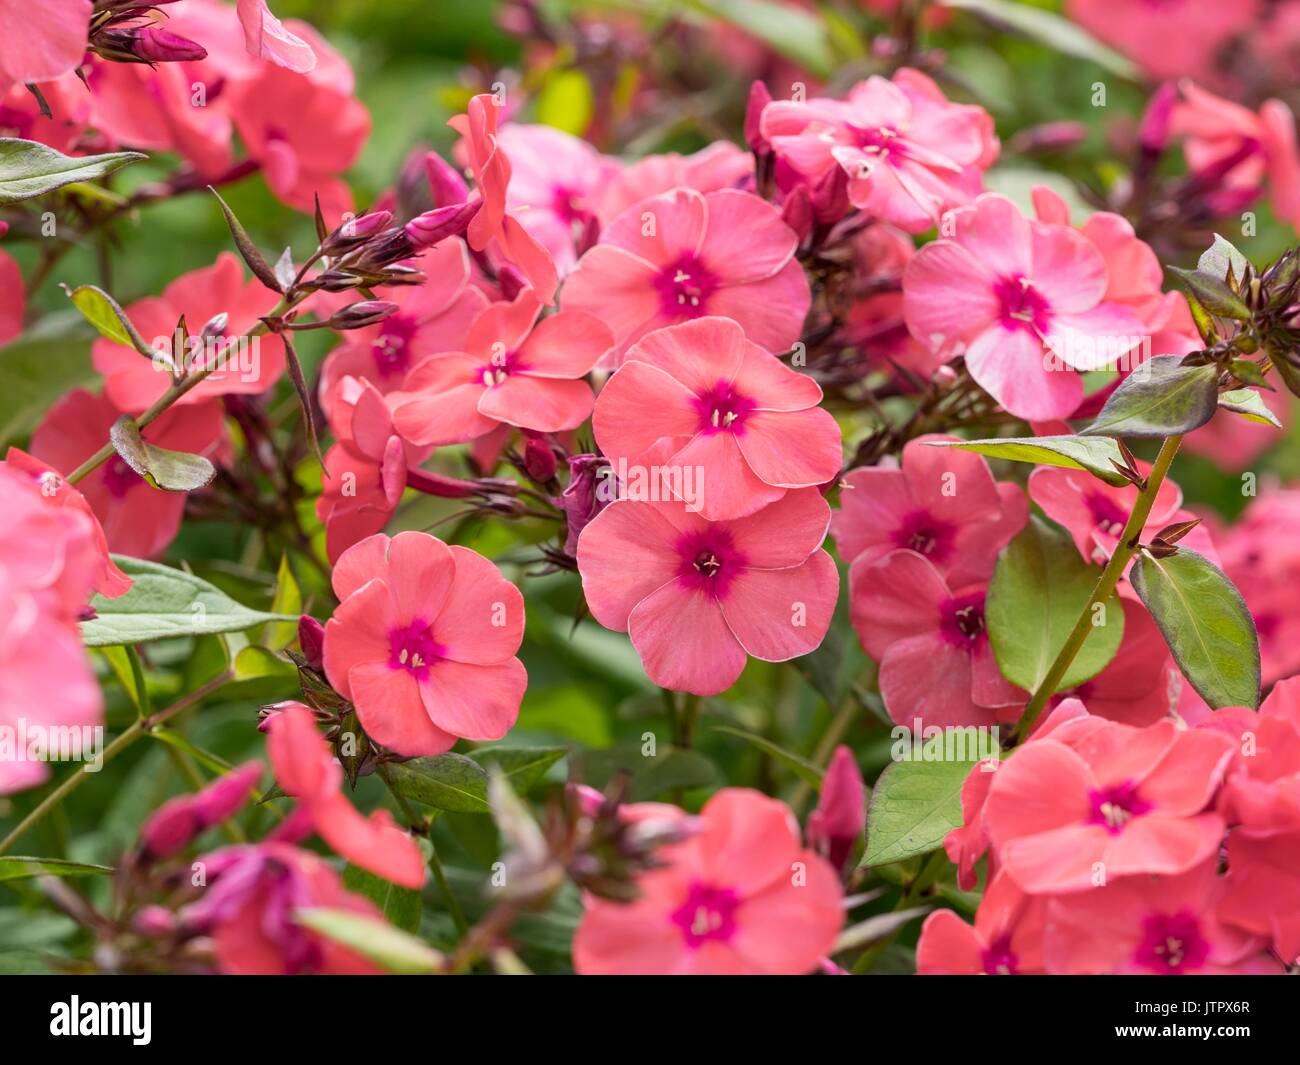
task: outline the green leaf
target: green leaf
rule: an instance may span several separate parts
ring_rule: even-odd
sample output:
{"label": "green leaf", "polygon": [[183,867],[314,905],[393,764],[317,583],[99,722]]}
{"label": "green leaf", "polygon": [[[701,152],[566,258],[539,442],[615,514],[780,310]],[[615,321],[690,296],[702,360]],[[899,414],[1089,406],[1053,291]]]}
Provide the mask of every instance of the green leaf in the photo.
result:
{"label": "green leaf", "polygon": [[[271,607],[272,613],[301,616],[303,609],[303,597],[287,554],[281,556],[277,576],[276,588]],[[268,623],[261,640],[264,646],[273,650],[280,650],[290,645],[297,637],[298,627],[296,623]]]}
{"label": "green leaf", "polygon": [[1232,290],[1222,276],[1206,272],[1200,269],[1192,270],[1169,266],[1169,271],[1181,278],[1192,294],[1209,312],[1220,317],[1246,321],[1251,317],[1250,308],[1238,294]]}
{"label": "green leaf", "polygon": [[574,69],[556,70],[547,77],[537,97],[536,106],[536,118],[538,122],[564,131],[576,136],[583,136],[590,123],[593,111],[593,90],[589,79],[583,71]]}
{"label": "green leaf", "polygon": [[801,756],[785,749],[765,737],[729,726],[716,726],[711,730],[739,738],[787,767],[803,781],[816,789],[820,789],[824,775],[823,770]]}
{"label": "green leaf", "polygon": [[[1067,534],[1035,517],[1000,556],[988,589],[985,613],[989,636],[999,668],[1006,680],[1028,691],[1035,691],[1046,675],[1094,590],[1100,570],[1084,561]],[[1117,652],[1124,630],[1124,613],[1118,595],[1114,593],[1063,678],[1057,690],[1072,688],[1103,670]]]}
{"label": "green leaf", "polygon": [[687,0],[682,6],[721,20],[737,27],[819,77],[825,78],[832,74],[836,65],[836,58],[825,24],[815,12],[766,0]]}
{"label": "green leaf", "polygon": [[131,700],[138,713],[143,716],[149,712],[150,700],[143,673],[143,667],[138,654],[132,646],[111,646],[100,648],[99,652],[108,662],[114,674]]}
{"label": "green leaf", "polygon": [[405,975],[424,975],[438,972],[444,964],[443,956],[415,937],[385,922],[348,910],[319,907],[297,909],[293,914],[296,922],[363,956],[390,972]]}
{"label": "green leaf", "polygon": [[992,457],[1035,464],[1085,470],[1109,484],[1116,486],[1125,486],[1130,482],[1111,465],[1112,461],[1123,464],[1124,460],[1118,445],[1114,440],[1105,437],[1089,438],[1077,436],[1048,436],[1027,438],[999,438],[969,441],[933,441],[930,446],[956,447]]}
{"label": "green leaf", "polygon": [[158,447],[143,439],[139,427],[130,415],[121,415],[110,429],[110,440],[119,456],[153,487],[165,491],[187,492],[205,487],[217,476],[215,466],[205,457]]}
{"label": "green leaf", "polygon": [[1223,572],[1195,551],[1180,547],[1175,554],[1157,560],[1143,549],[1129,574],[1131,584],[1150,611],[1178,665],[1193,687],[1213,709],[1230,706],[1259,707],[1261,668],[1258,639],[1254,621],[1240,593]]}
{"label": "green leaf", "polygon": [[491,813],[487,797],[487,773],[478,763],[463,755],[448,753],[432,757],[418,758],[402,763],[392,763],[386,770],[393,790],[404,797],[436,809],[453,812],[484,814]]}
{"label": "green leaf", "polygon": [[[1286,387],[1294,395],[1300,398],[1300,366],[1291,360],[1293,353],[1276,351],[1271,353],[1273,364]],[[0,358],[4,351],[0,350]]]}
{"label": "green leaf", "polygon": [[140,334],[127,315],[110,295],[93,285],[84,285],[72,290],[65,289],[73,303],[89,323],[103,336],[117,343],[133,348],[142,355],[152,359],[155,353]]}
{"label": "green leaf", "polygon": [[138,643],[171,637],[240,631],[268,621],[287,621],[291,618],[244,607],[207,582],[187,573],[154,562],[114,555],[114,561],[135,583],[125,595],[112,599],[96,596],[90,601],[97,617],[81,623],[82,637],[87,646],[96,647]]}
{"label": "green leaf", "polygon": [[494,766],[500,769],[508,779],[512,788],[519,794],[525,794],[544,777],[548,770],[568,754],[568,747],[556,747],[496,745],[474,749],[468,756],[486,770]]}
{"label": "green leaf", "polygon": [[943,6],[967,10],[997,25],[1008,27],[1065,55],[1092,62],[1121,77],[1136,81],[1139,73],[1128,59],[1098,41],[1076,24],[1051,11],[1006,0],[944,0]]}
{"label": "green leaf", "polygon": [[1243,388],[1221,393],[1218,398],[1218,406],[1238,414],[1253,422],[1270,425],[1282,430],[1283,424],[1265,403],[1260,393],[1252,388]]}
{"label": "green leaf", "polygon": [[222,212],[238,251],[257,279],[267,288],[277,293],[284,292],[275,272],[267,262],[238,219],[215,188],[208,187],[217,199]]}
{"label": "green leaf", "polygon": [[973,730],[943,729],[922,743],[908,748],[909,759],[892,761],[879,777],[872,792],[867,815],[867,841],[861,864],[865,866],[886,865],[929,852],[940,846],[945,836],[963,823],[960,798],[962,786],[973,767],[987,751],[979,751],[977,742],[966,741]]}
{"label": "green leaf", "polygon": [[1197,270],[1204,274],[1225,280],[1230,276],[1239,281],[1246,273],[1249,263],[1245,256],[1229,241],[1216,232],[1214,242],[1198,259]]}
{"label": "green leaf", "polygon": [[16,340],[0,348],[0,442],[10,441],[31,431],[53,404],[74,388],[93,385],[98,379],[90,358],[90,347],[93,334],[79,313],[69,310],[44,317]]}
{"label": "green leaf", "polygon": [[710,787],[717,783],[718,775],[716,768],[708,758],[696,751],[659,746],[653,755],[642,754],[642,747],[629,745],[599,750],[575,751],[570,759],[573,766],[571,778],[602,790],[616,774],[627,773],[631,776],[630,800],[647,801],[673,791]]}
{"label": "green leaf", "polygon": [[14,856],[0,856],[0,882],[17,880],[41,876],[70,877],[90,875],[111,875],[114,871],[112,867],[103,865],[74,862],[61,859]]}
{"label": "green leaf", "polygon": [[72,158],[42,144],[18,139],[0,138],[0,207],[39,196],[72,183],[88,181],[105,176],[132,162],[148,158],[143,153],[122,152]]}
{"label": "green leaf", "polygon": [[388,922],[402,931],[414,934],[419,930],[422,907],[422,899],[419,890],[404,888],[355,865],[349,863],[344,869],[342,875],[343,884],[349,890],[363,895],[376,904]]}
{"label": "green leaf", "polygon": [[1161,438],[1188,432],[1208,422],[1215,412],[1218,402],[1218,369],[1213,363],[1194,367],[1183,365],[1181,356],[1163,355],[1154,357],[1134,370],[1109,397],[1094,423],[1082,430],[1082,434],[1094,436]]}

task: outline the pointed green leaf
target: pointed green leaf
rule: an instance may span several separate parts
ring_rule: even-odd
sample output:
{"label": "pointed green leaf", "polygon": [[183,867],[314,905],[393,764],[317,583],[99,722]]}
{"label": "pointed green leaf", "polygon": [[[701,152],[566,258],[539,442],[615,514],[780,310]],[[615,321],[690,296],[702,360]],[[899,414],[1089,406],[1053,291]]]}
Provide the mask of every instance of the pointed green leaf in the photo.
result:
{"label": "pointed green leaf", "polygon": [[1233,291],[1222,277],[1198,269],[1194,270],[1170,266],[1168,270],[1183,280],[1192,294],[1209,312],[1220,317],[1246,321],[1251,317],[1250,309],[1241,297]]}
{"label": "pointed green leaf", "polygon": [[43,144],[18,139],[0,138],[0,207],[39,196],[75,182],[84,182],[103,177],[132,162],[148,158],[144,154],[133,152],[119,152],[93,156],[69,157]]}
{"label": "pointed green leaf", "polygon": [[73,303],[87,320],[103,336],[117,343],[133,348],[142,355],[152,359],[155,353],[139,333],[124,311],[110,295],[93,285],[84,285],[72,290],[63,285]]}
{"label": "pointed green leaf", "polygon": [[1283,424],[1265,403],[1260,393],[1250,388],[1243,388],[1221,393],[1218,399],[1219,406],[1242,416],[1251,421],[1276,427],[1282,430]]}
{"label": "pointed green leaf", "polygon": [[1181,356],[1164,355],[1154,357],[1134,370],[1110,396],[1093,424],[1082,430],[1082,434],[1092,436],[1160,438],[1188,432],[1208,422],[1218,406],[1218,369],[1213,363],[1194,367],[1183,365]]}
{"label": "pointed green leaf", "polygon": [[478,763],[463,755],[449,753],[432,757],[419,758],[389,765],[386,771],[394,791],[406,798],[439,810],[454,812],[485,814],[491,813],[487,798],[487,773]]}
{"label": "pointed green leaf", "polygon": [[804,782],[817,789],[821,788],[824,775],[824,771],[813,763],[762,736],[729,726],[715,726],[712,731],[734,736],[744,741],[787,767]]}
{"label": "pointed green leaf", "polygon": [[61,859],[14,856],[0,856],[0,882],[43,876],[68,877],[91,875],[111,875],[114,871],[112,867],[100,865],[74,862]]}
{"label": "pointed green leaf", "polygon": [[1129,576],[1133,587],[1150,611],[1180,669],[1199,694],[1215,709],[1230,706],[1259,707],[1261,668],[1258,639],[1254,621],[1240,593],[1223,572],[1198,552],[1181,547],[1174,555],[1158,559],[1142,550]]}
{"label": "pointed green leaf", "polygon": [[114,561],[135,582],[127,594],[111,599],[96,595],[90,603],[97,616],[81,623],[82,637],[87,646],[96,647],[138,643],[178,636],[240,631],[268,621],[287,621],[296,619],[244,607],[211,584],[193,575],[154,562],[114,555]]}
{"label": "pointed green leaf", "polygon": [[477,748],[469,753],[469,757],[485,769],[495,766],[505,774],[514,790],[521,795],[526,793],[545,776],[549,769],[567,755],[569,748],[559,747],[495,745]]}
{"label": "pointed green leaf", "polygon": [[318,907],[296,909],[293,916],[296,922],[363,956],[391,973],[407,975],[424,975],[438,972],[444,964],[444,957],[420,940],[386,922],[348,910]]}
{"label": "pointed green leaf", "polygon": [[349,890],[362,895],[374,902],[388,922],[404,932],[415,934],[419,930],[422,907],[422,900],[420,891],[401,887],[364,869],[349,863],[343,870],[342,878],[344,886]]}
{"label": "pointed green leaf", "polygon": [[1048,46],[1055,52],[1092,62],[1121,77],[1136,81],[1138,74],[1132,63],[1124,56],[1099,42],[1080,26],[1056,13],[1042,8],[1008,0],[944,0],[943,6],[970,11],[999,27],[1009,27],[1024,36]]}
{"label": "pointed green leaf", "polygon": [[1198,259],[1197,269],[1203,273],[1224,280],[1230,275],[1239,280],[1243,277],[1249,265],[1248,260],[1233,244],[1221,235],[1216,232],[1214,242]]}
{"label": "pointed green leaf", "polygon": [[[1035,517],[1029,524],[1008,546],[999,559],[988,589],[985,611],[988,633],[998,665],[1005,679],[1028,691],[1034,691],[1042,682],[1090,598],[1101,570],[1083,560],[1067,534]],[[1094,626],[1057,690],[1072,688],[1100,672],[1117,653],[1124,629],[1124,612],[1118,595],[1113,594],[1094,618]]]}
{"label": "pointed green leaf", "polygon": [[1042,465],[1085,470],[1107,483],[1116,486],[1126,486],[1129,482],[1111,463],[1123,463],[1123,456],[1116,441],[1106,437],[1063,436],[1000,438],[969,441],[931,441],[931,446],[954,447],[996,458]]}
{"label": "pointed green leaf", "polygon": [[264,286],[277,293],[284,292],[275,272],[267,262],[238,219],[215,188],[208,187],[216,198],[240,255],[253,273]]}
{"label": "pointed green leaf", "polygon": [[967,742],[970,730],[956,728],[943,730],[924,742],[906,748],[908,759],[894,759],[879,777],[872,792],[867,815],[867,840],[861,866],[886,865],[935,850],[949,832],[962,826],[961,789],[971,770],[981,758],[993,752],[980,750],[977,742]]}

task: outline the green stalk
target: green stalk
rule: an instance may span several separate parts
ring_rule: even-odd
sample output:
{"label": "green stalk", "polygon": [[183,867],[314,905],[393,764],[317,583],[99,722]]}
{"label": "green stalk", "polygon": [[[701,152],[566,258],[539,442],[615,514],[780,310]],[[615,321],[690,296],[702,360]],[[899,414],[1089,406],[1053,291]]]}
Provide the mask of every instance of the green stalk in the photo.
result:
{"label": "green stalk", "polygon": [[1027,737],[1086,640],[1093,625],[1093,608],[1108,599],[1138,548],[1141,533],[1149,517],[1159,489],[1182,442],[1182,434],[1168,437],[1164,440],[1144,488],[1139,494],[1119,539],[1119,544],[1101,574],[1088,601],[1048,672],[1030,699],[1013,735],[1016,743]]}

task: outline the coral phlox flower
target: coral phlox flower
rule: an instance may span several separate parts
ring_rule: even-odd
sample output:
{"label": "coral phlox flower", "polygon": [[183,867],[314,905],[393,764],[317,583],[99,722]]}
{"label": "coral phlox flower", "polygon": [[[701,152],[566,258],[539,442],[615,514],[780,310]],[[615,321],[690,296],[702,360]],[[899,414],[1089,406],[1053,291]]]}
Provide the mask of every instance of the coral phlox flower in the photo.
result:
{"label": "coral phlox flower", "polygon": [[1073,369],[1093,369],[1099,348],[1110,358],[1121,358],[1140,342],[1145,330],[1131,307],[1106,299],[1110,279],[1104,257],[1093,242],[1070,226],[1027,220],[1008,198],[988,193],[945,217],[940,231],[945,235],[922,248],[904,271],[904,315],[914,337],[948,359],[963,355],[972,377],[1010,412],[1026,419],[1044,420],[1069,416],[1083,397],[1082,379]]}
{"label": "coral phlox flower", "polygon": [[929,915],[924,922],[917,946],[916,967],[918,975],[1030,975],[1044,972],[1043,941],[1046,905],[1043,899],[1027,895],[1005,873],[993,877],[980,902],[973,926],[965,923],[952,910],[940,909]]}
{"label": "coral phlox flower", "polygon": [[832,521],[832,529],[841,557],[851,563],[861,560],[874,562],[897,549],[909,549],[927,558],[954,588],[990,578],[998,552],[1022,530],[1029,516],[1025,494],[1013,483],[996,483],[983,456],[956,448],[935,446],[958,438],[927,434],[908,443],[903,449],[901,467],[884,465],[854,469],[844,476],[839,508]]}
{"label": "coral phlox flower", "polygon": [[523,639],[524,615],[522,595],[491,562],[475,552],[419,532],[405,532],[391,538],[381,534],[364,539],[343,553],[333,569],[333,588],[341,603],[325,627],[324,667],[331,684],[353,702],[362,726],[373,740],[405,756],[433,755],[447,751],[457,739],[500,740],[515,722],[527,680],[525,669],[515,655]]}
{"label": "coral phlox flower", "polygon": [[547,250],[507,208],[507,198],[512,176],[511,162],[497,135],[502,105],[493,94],[480,94],[470,99],[466,114],[454,116],[448,123],[463,139],[460,150],[474,176],[481,205],[468,227],[466,236],[472,250],[483,251],[495,242],[502,257],[520,270],[543,303],[552,303],[558,283],[556,264]]}
{"label": "coral phlox flower", "polygon": [[[161,557],[180,529],[187,493],[154,489],[116,453],[70,490],[80,492],[91,506],[104,531],[108,548],[113,552],[140,558]],[[33,456],[66,476],[97,452],[108,438],[112,426],[123,413],[108,396],[75,389],[54,405],[34,432],[31,443]],[[143,439],[158,447],[215,458],[226,442],[222,410],[215,401],[168,409],[142,430]]]}
{"label": "coral phlox flower", "polygon": [[481,313],[467,332],[463,351],[446,352],[418,364],[389,400],[398,434],[419,445],[441,445],[476,439],[504,424],[544,433],[575,429],[589,417],[595,397],[584,378],[606,355],[614,342],[607,327],[595,315],[567,309],[537,321],[543,306],[531,289],[523,289],[512,302],[496,302]]}
{"label": "coral phlox flower", "polygon": [[671,153],[646,156],[629,165],[607,183],[599,199],[597,214],[602,224],[609,224],[622,212],[648,198],[682,187],[705,193],[743,186],[752,179],[754,171],[754,154],[726,141],[718,141],[689,156]]}
{"label": "coral phlox flower", "polygon": [[677,469],[698,468],[702,479],[699,511],[709,520],[729,520],[745,516],[784,496],[787,490],[817,486],[833,480],[841,468],[841,432],[833,417],[818,406],[823,392],[813,379],[792,369],[745,337],[741,327],[729,318],[707,317],[658,330],[632,346],[622,366],[604,386],[596,403],[592,426],[598,443],[613,465]]}
{"label": "coral phlox flower", "polygon": [[966,203],[981,190],[980,173],[995,161],[999,150],[990,115],[979,106],[950,103],[930,78],[906,67],[889,80],[876,75],[852,87],[845,100],[818,97],[803,101],[772,101],[762,110],[761,132],[781,158],[814,185],[837,166],[847,175],[849,202],[871,217],[917,234],[935,225],[943,211]]}
{"label": "coral phlox flower", "polygon": [[[100,337],[92,349],[94,367],[106,377],[104,393],[119,409],[133,414],[143,411],[169,388],[172,378],[167,363],[177,359],[194,368],[211,368],[214,372],[175,401],[177,406],[197,404],[223,394],[260,394],[272,386],[286,368],[283,342],[273,335],[244,338],[276,304],[277,296],[255,279],[246,282],[237,256],[223,251],[213,266],[194,271],[171,282],[160,297],[148,297],[126,307],[126,313],[147,343],[158,346],[152,362],[131,347]],[[184,316],[190,332],[189,351],[175,351],[177,323]],[[206,344],[201,337],[202,329],[221,314],[226,314],[225,327]]]}
{"label": "coral phlox flower", "polygon": [[767,661],[785,661],[813,651],[826,635],[838,593],[839,575],[829,555],[820,549],[829,523],[829,507],[814,489],[793,491],[756,513],[728,522],[710,522],[680,502],[614,501],[586,526],[579,539],[577,558],[587,602],[594,618],[608,629],[627,631],[650,679],[661,687],[715,696],[735,683],[750,656]]}
{"label": "coral phlox flower", "polygon": [[387,810],[375,810],[368,818],[360,814],[341,791],[343,773],[316,727],[311,711],[299,702],[282,703],[270,720],[268,748],[276,778],[287,795],[297,798],[308,822],[334,851],[351,862],[403,887],[418,889],[425,881],[424,858],[414,840],[396,825]]}
{"label": "coral phlox flower", "polygon": [[810,972],[831,948],[843,922],[841,889],[835,872],[825,860],[800,845],[797,822],[785,804],[749,789],[727,788],[716,793],[704,806],[698,818],[698,831],[686,841],[662,848],[660,855],[667,866],[638,876],[639,898],[627,904],[590,897],[573,943],[575,969],[582,975],[650,974],[659,975],[797,975]]}
{"label": "coral phlox flower", "polygon": [[801,265],[794,257],[798,238],[770,204],[751,193],[727,189],[704,194],[688,188],[678,188],[629,207],[603,230],[599,243],[585,254],[566,282],[561,305],[595,314],[610,326],[618,346],[618,357],[645,334],[672,324],[713,315],[736,320],[750,340],[769,351],[786,351],[797,341],[811,303],[809,283]]}
{"label": "coral phlox flower", "polygon": [[265,0],[237,0],[237,13],[245,35],[246,48],[250,55],[265,59],[297,73],[308,73],[316,67],[317,59],[310,45],[287,29],[270,11]]}
{"label": "coral phlox flower", "polygon": [[866,652],[879,663],[879,686],[887,710],[894,721],[909,726],[919,719],[925,727],[940,726],[990,725],[1015,716],[1017,706],[1023,705],[1026,695],[1003,678],[994,658],[985,620],[986,580],[955,587],[928,557],[912,549],[898,549],[874,560],[866,554],[850,566],[850,618]]}
{"label": "coral phlox flower", "polygon": [[178,795],[164,802],[149,818],[140,831],[141,851],[150,859],[166,858],[178,852],[208,829],[228,819],[244,805],[258,784],[264,768],[260,761],[250,761],[224,774],[196,793]]}
{"label": "coral phlox flower", "polygon": [[984,824],[1002,867],[1030,894],[1089,891],[1103,875],[1106,881],[1132,874],[1183,874],[1218,851],[1226,827],[1222,816],[1208,810],[1231,758],[1234,743],[1226,736],[1203,730],[1180,731],[1169,719],[1141,729],[1089,717],[1069,722],[1025,746],[997,770],[983,810]]}
{"label": "coral phlox flower", "polygon": [[92,11],[92,0],[43,0],[38,5],[25,0],[0,0],[0,90],[6,89],[10,83],[32,83],[52,80],[78,67],[86,52],[89,23]]}

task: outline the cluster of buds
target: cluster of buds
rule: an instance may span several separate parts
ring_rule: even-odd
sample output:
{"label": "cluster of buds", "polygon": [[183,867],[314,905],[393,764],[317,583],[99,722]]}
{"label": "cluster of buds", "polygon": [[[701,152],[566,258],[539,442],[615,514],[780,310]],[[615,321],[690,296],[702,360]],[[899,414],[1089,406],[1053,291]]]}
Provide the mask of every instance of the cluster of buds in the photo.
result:
{"label": "cluster of buds", "polygon": [[316,287],[332,292],[383,285],[412,285],[424,282],[424,275],[406,262],[445,239],[463,234],[480,207],[477,201],[432,210],[419,215],[403,225],[395,225],[390,211],[375,211],[346,222],[322,239],[322,252],[326,260],[326,269],[313,281]]}
{"label": "cluster of buds", "polygon": [[177,0],[155,0],[150,4],[142,4],[128,0],[97,0],[93,10],[89,30],[89,50],[102,58],[116,62],[147,63],[200,61],[207,57],[207,50],[194,41],[156,26],[156,8]]}

